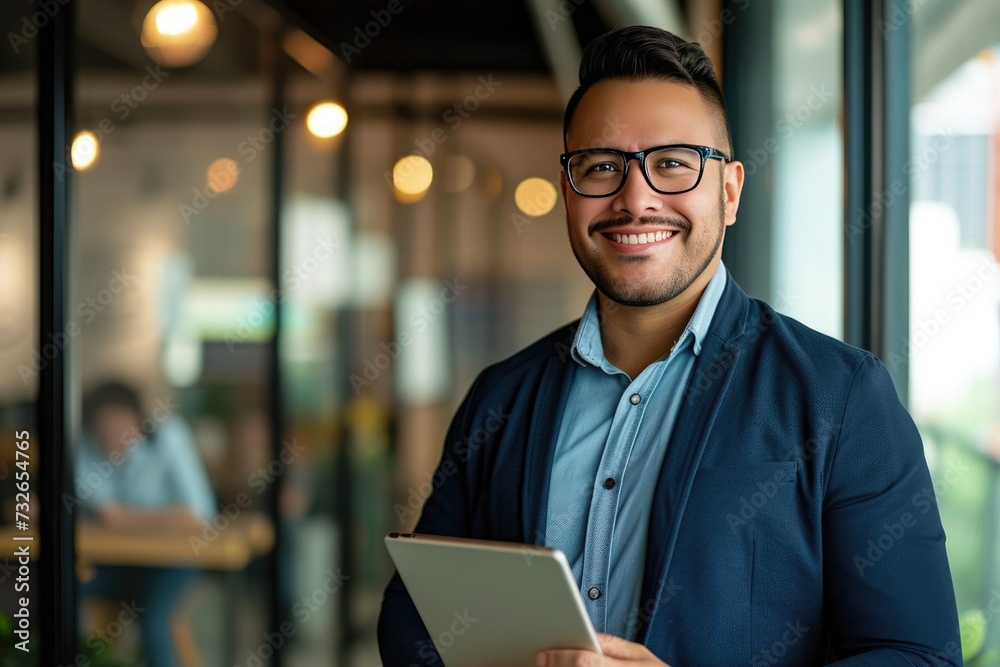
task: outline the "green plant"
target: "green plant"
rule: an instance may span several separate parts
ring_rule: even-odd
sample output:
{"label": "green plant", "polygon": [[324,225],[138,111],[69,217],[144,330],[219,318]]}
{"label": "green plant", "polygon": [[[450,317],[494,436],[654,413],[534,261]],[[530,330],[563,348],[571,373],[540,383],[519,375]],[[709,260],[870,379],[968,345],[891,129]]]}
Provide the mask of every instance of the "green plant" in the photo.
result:
{"label": "green plant", "polygon": [[[7,615],[0,613],[0,667],[35,667],[38,663],[38,651],[39,641],[37,633],[33,633],[28,644],[28,651],[24,651],[16,647],[17,639],[14,635],[13,627],[10,619]],[[82,637],[78,640],[79,653],[72,667],[139,667],[139,663],[129,662],[113,655],[108,644],[102,640],[96,643],[92,640],[85,643]]]}
{"label": "green plant", "polygon": [[1000,667],[1000,649],[993,649],[983,652],[988,634],[988,626],[989,620],[983,611],[978,609],[964,612],[960,615],[960,625],[963,659],[966,667]]}

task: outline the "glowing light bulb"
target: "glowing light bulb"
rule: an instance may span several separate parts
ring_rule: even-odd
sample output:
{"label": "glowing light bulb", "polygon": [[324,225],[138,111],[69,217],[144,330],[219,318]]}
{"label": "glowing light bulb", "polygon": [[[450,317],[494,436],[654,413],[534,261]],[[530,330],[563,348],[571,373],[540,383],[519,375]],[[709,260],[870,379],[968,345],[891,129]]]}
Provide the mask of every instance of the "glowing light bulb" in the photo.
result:
{"label": "glowing light bulb", "polygon": [[306,121],[307,127],[313,135],[323,138],[330,138],[338,135],[343,132],[348,122],[348,116],[346,110],[340,105],[334,102],[326,102],[315,105],[309,112]]}
{"label": "glowing light bulb", "polygon": [[161,8],[155,17],[155,25],[161,35],[179,35],[192,29],[198,23],[198,12],[192,2],[182,2],[160,3]]}
{"label": "glowing light bulb", "polygon": [[96,161],[99,155],[99,143],[95,134],[88,131],[78,133],[72,142],[71,151],[71,159],[73,167],[80,171],[84,171],[90,168]]}
{"label": "glowing light bulb", "polygon": [[147,13],[142,24],[140,39],[142,45],[152,59],[163,65],[171,67],[182,67],[189,66],[203,59],[211,48],[218,34],[218,29],[215,17],[210,9],[196,0],[160,0]]}

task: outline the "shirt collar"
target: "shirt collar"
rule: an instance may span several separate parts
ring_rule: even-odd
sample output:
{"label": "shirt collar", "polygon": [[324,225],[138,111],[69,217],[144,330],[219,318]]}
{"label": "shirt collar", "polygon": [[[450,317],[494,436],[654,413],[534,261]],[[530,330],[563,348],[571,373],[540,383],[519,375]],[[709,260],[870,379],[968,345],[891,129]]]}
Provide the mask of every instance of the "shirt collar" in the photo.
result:
{"label": "shirt collar", "polygon": [[[715,273],[706,287],[696,308],[684,331],[670,353],[683,349],[689,342],[695,355],[700,355],[702,345],[725,287],[727,274],[724,264],[720,261]],[[606,358],[603,351],[598,313],[598,299],[596,289],[587,304],[575,335],[570,354],[578,364],[596,366],[609,373],[618,371]]]}

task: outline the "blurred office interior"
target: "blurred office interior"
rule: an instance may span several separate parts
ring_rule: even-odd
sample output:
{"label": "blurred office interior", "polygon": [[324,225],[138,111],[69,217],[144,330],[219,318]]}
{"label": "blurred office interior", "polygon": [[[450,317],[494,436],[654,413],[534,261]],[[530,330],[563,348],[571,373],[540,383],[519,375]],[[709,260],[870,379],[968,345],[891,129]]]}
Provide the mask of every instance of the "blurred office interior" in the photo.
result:
{"label": "blurred office interior", "polygon": [[[494,3],[394,0],[9,0],[0,5],[0,474],[4,541],[15,531],[15,431],[30,431],[33,492],[64,501],[31,505],[33,528],[59,547],[31,565],[36,579],[91,581],[100,566],[196,569],[168,622],[180,665],[378,665],[374,628],[383,587],[392,571],[381,537],[413,526],[430,487],[448,421],[478,371],[582,313],[592,288],[569,250],[559,189],[562,115],[584,44],[611,27],[649,23],[701,41],[721,74],[746,184],[738,222],[727,234],[723,260],[744,289],[819,331],[874,351],[888,367],[922,434],[946,530],[969,666],[1000,665],[1000,25],[1000,4],[986,0],[534,0]],[[85,438],[83,397],[109,380],[133,386],[143,401],[132,443],[180,421],[209,480],[217,515],[188,527],[114,528],[84,513],[86,497],[120,472],[114,465],[73,472],[68,464]],[[0,657],[42,666],[46,656],[81,655],[93,665],[141,665],[142,636],[125,600],[31,589],[37,650],[26,656],[11,649],[9,619],[18,604],[6,566],[0,574]]]}

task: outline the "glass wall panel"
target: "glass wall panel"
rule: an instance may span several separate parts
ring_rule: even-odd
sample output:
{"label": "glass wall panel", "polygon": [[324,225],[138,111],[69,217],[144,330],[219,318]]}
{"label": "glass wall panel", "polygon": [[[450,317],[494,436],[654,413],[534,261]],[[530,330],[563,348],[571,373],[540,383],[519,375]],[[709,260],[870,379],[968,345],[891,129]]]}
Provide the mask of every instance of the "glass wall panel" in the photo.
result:
{"label": "glass wall panel", "polygon": [[842,3],[835,0],[782,0],[774,3],[774,133],[759,146],[752,147],[743,157],[749,178],[769,159],[774,159],[772,256],[773,260],[773,291],[769,300],[773,307],[824,333],[843,339],[843,232],[843,140],[839,112],[842,105]]}
{"label": "glass wall panel", "polygon": [[[282,315],[281,361],[283,402],[287,417],[286,439],[301,453],[283,481],[280,500],[283,528],[282,603],[295,630],[283,652],[284,664],[295,666],[334,664],[337,656],[345,656],[351,636],[347,629],[358,624],[353,614],[344,615],[360,577],[356,560],[341,561],[342,554],[356,545],[351,507],[364,508],[356,503],[344,503],[343,467],[353,470],[354,463],[347,450],[350,409],[344,389],[343,357],[346,343],[339,329],[350,319],[353,249],[352,219],[339,180],[355,118],[343,118],[345,66],[334,55],[301,31],[289,30],[281,41],[292,72],[284,89],[291,109],[301,121],[292,125],[286,134],[281,234],[280,308]],[[367,484],[360,491],[374,493]]]}
{"label": "glass wall panel", "polygon": [[267,407],[270,341],[274,333],[274,286],[271,279],[271,159],[279,137],[294,120],[286,109],[272,107],[272,65],[265,59],[280,21],[272,11],[257,3],[168,3],[79,0],[76,44],[76,133],[66,166],[73,176],[72,261],[68,316],[77,329],[72,388],[80,420],[75,445],[76,467],[74,505],[78,536],[80,651],[113,656],[129,665],[235,664],[274,650],[262,642],[269,623],[269,575],[263,559],[273,548],[274,525],[267,506],[276,481],[294,476],[299,449],[276,458]]}
{"label": "glass wall panel", "polygon": [[[997,158],[1000,147],[1000,6],[987,0],[971,0],[959,3],[931,0],[916,5],[911,24],[913,32],[913,104],[911,112],[911,157],[906,166],[911,185],[910,224],[910,334],[891,351],[887,364],[910,364],[910,409],[923,435],[945,530],[963,629],[963,649],[967,666],[1000,665],[1000,542],[996,531],[1000,521],[1000,254],[1000,207],[996,206],[1000,184]],[[912,18],[908,14],[886,24],[886,31]]]}
{"label": "glass wall panel", "polygon": [[[18,530],[16,521],[25,520],[33,534],[38,532],[40,517],[36,495],[40,490],[40,446],[35,427],[35,403],[39,389],[38,374],[44,361],[38,346],[38,187],[36,97],[38,26],[50,17],[38,14],[33,2],[18,1],[0,4],[0,33],[5,37],[0,52],[0,663],[16,660],[18,665],[38,665],[40,615],[37,560],[29,564],[26,578],[14,553],[17,546],[12,537],[26,534]],[[17,648],[25,639],[16,633],[25,617],[20,598],[28,598],[26,627],[30,634],[26,652]],[[16,486],[26,472],[29,478],[29,501],[26,508]],[[31,551],[37,556],[38,544]]]}

